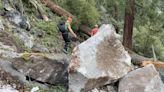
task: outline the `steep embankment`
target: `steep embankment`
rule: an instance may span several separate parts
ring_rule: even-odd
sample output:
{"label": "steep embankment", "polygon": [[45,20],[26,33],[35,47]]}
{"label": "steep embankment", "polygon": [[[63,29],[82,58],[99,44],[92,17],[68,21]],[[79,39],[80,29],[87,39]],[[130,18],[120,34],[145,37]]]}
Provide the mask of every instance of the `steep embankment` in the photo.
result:
{"label": "steep embankment", "polygon": [[25,10],[24,14],[17,8],[16,7],[15,3],[12,4],[6,0],[2,2],[4,3],[3,8],[1,8],[0,19],[0,91],[7,92],[9,92],[9,90],[13,90],[10,92],[30,92],[30,91],[35,89],[36,88],[41,91],[45,92],[49,92],[56,91],[65,92],[68,87],[68,75],[67,68],[69,59],[69,55],[65,55],[65,54],[61,52],[61,50],[63,46],[62,38],[56,27],[57,21],[61,19],[57,16],[50,17],[51,21],[44,21],[38,17],[33,15],[31,18]]}

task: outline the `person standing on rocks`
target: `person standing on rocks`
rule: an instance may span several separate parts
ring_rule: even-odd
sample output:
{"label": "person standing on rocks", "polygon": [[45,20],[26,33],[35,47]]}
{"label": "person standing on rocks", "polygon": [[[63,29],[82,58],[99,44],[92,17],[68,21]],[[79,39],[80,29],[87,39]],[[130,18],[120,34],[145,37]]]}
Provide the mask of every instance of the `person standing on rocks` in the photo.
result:
{"label": "person standing on rocks", "polygon": [[97,23],[91,31],[91,36],[95,35],[98,31],[98,26]]}
{"label": "person standing on rocks", "polygon": [[64,53],[68,54],[68,45],[70,44],[71,40],[69,36],[69,31],[76,39],[77,37],[77,36],[74,32],[71,27],[71,25],[73,18],[72,17],[68,17],[67,21],[63,24],[59,24],[58,27],[62,34],[63,39],[65,43],[63,51]]}

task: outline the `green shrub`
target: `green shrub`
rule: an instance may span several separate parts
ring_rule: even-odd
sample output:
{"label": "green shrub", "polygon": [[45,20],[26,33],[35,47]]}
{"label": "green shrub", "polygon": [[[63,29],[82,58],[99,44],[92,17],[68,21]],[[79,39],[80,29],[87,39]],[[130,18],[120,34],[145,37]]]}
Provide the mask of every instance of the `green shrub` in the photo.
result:
{"label": "green shrub", "polygon": [[58,30],[57,27],[58,20],[60,20],[60,18],[58,17],[55,19],[50,19],[52,20],[47,22],[42,20],[41,20],[34,22],[34,25],[35,29],[39,29],[45,31],[46,35],[45,33],[45,36],[42,38],[37,39],[40,40],[42,43],[44,45],[48,48],[58,48],[58,49],[62,48],[62,44],[64,44],[60,41],[62,41],[61,34]]}
{"label": "green shrub", "polygon": [[44,30],[47,34],[56,34],[57,32],[57,26],[55,25],[57,25],[55,21],[49,21],[47,22],[43,20],[39,20],[39,21],[35,23],[35,26],[40,29]]}
{"label": "green shrub", "polygon": [[98,20],[99,20],[99,16],[100,16],[96,8],[93,4],[91,4],[85,0],[74,0],[72,3],[72,0],[67,0],[67,7],[68,11],[70,11],[73,15],[77,16],[79,22],[83,24],[88,24],[86,25],[92,26],[96,24],[97,24]]}
{"label": "green shrub", "polygon": [[144,56],[149,57],[153,57],[152,46],[153,44],[155,52],[155,53],[157,57],[157,59],[164,61],[164,54],[163,56],[164,50],[163,51],[164,47],[164,43],[163,45],[162,42],[158,32],[149,28],[151,28],[151,26],[146,25],[144,26],[140,26],[138,29],[138,31],[134,31],[134,41],[133,43],[135,52],[136,52]]}
{"label": "green shrub", "polygon": [[0,0],[0,10],[3,10],[2,0]]}

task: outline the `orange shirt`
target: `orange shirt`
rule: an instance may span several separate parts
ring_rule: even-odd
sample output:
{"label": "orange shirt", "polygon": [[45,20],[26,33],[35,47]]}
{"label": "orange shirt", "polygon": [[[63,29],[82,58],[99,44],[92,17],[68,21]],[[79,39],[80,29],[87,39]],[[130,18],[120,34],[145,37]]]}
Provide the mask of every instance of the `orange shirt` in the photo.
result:
{"label": "orange shirt", "polygon": [[97,33],[98,29],[99,28],[93,28],[91,31],[91,35],[95,35]]}

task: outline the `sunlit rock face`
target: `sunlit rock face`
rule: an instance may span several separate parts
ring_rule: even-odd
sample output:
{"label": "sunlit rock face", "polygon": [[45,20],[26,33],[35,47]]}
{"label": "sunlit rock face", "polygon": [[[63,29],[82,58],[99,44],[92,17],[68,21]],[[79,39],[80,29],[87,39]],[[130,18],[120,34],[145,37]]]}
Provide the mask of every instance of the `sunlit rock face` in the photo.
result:
{"label": "sunlit rock face", "polygon": [[98,86],[106,84],[116,80],[124,76],[125,75],[132,69],[131,64],[131,59],[129,55],[125,50],[121,43],[118,39],[116,35],[114,27],[111,25],[107,24],[100,27],[99,31],[93,36],[75,48],[72,54],[72,57],[71,62],[69,66],[69,70],[70,72],[75,71],[77,71],[77,73],[70,74],[69,90],[71,92],[79,92],[88,91]]}

